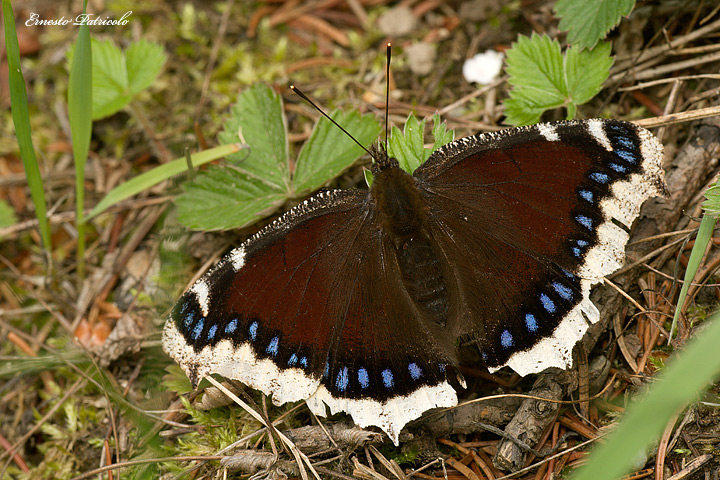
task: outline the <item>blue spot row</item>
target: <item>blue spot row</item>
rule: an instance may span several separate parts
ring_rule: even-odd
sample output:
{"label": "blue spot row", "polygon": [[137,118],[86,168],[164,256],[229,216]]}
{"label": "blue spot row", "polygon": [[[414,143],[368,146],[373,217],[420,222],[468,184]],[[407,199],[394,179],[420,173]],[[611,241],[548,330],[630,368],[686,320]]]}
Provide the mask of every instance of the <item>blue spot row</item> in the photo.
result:
{"label": "blue spot row", "polygon": [[501,342],[502,347],[507,349],[513,346],[514,341],[512,335],[508,330],[504,330],[501,334],[500,340]]}
{"label": "blue spot row", "polygon": [[558,282],[553,282],[552,284],[554,289],[563,299],[567,301],[571,301],[573,297],[573,293],[570,287],[567,286]]}
{"label": "blue spot row", "polygon": [[235,332],[238,326],[238,319],[234,318],[226,325],[225,329],[225,333],[227,334],[231,334]]}
{"label": "blue spot row", "polygon": [[525,320],[526,328],[531,332],[535,332],[537,331],[539,327],[536,319],[534,315],[528,312],[525,316]]}
{"label": "blue spot row", "polygon": [[273,356],[277,355],[278,351],[279,342],[279,338],[280,337],[276,336],[272,338],[267,347],[266,350],[267,353]]}
{"label": "blue spot row", "polygon": [[358,381],[362,389],[366,389],[369,385],[369,376],[367,371],[364,367],[360,367],[358,370]]}
{"label": "blue spot row", "polygon": [[391,370],[390,369],[386,369],[381,372],[381,374],[384,386],[389,389],[394,387],[394,383],[393,374]]}
{"label": "blue spot row", "polygon": [[[350,381],[350,372],[348,366],[343,366],[339,371],[335,380],[335,386],[339,392],[343,392],[348,388]],[[365,367],[360,367],[357,372],[357,379],[358,383],[363,390],[370,386],[370,377],[369,373]],[[394,387],[394,375],[391,369],[387,368],[381,372],[382,383],[386,388],[390,389]],[[408,364],[408,373],[413,380],[419,380],[423,375],[423,370],[417,363],[412,362]],[[327,377],[330,366],[326,364],[326,368],[324,376]],[[439,364],[441,371],[444,372],[445,364]]]}
{"label": "blue spot row", "polygon": [[579,223],[588,229],[592,231],[593,229],[593,223],[592,219],[584,215],[577,215],[575,218],[578,223]]}
{"label": "blue spot row", "polygon": [[632,140],[627,137],[620,135],[617,136],[612,139],[614,140],[618,143],[625,148],[630,150],[634,150],[636,149],[635,144]]}
{"label": "blue spot row", "polygon": [[622,149],[618,149],[614,151],[618,156],[624,160],[629,163],[634,164],[636,163],[636,155],[633,153],[629,151]]}
{"label": "blue spot row", "polygon": [[194,322],[196,313],[194,310],[186,314],[184,319],[184,323],[185,329],[189,329]]}
{"label": "blue spot row", "polygon": [[584,189],[579,191],[579,193],[580,197],[587,201],[588,203],[593,204],[594,202],[594,197],[593,193],[589,190]]}
{"label": "blue spot row", "polygon": [[577,277],[572,273],[563,268],[561,268],[562,271],[564,275],[568,278],[572,280],[575,280]]}
{"label": "blue spot row", "polygon": [[340,392],[345,391],[348,385],[349,381],[349,376],[348,367],[343,367],[339,372],[336,379],[336,387]]}
{"label": "blue spot row", "polygon": [[571,248],[574,256],[580,258],[581,258],[585,251],[587,247],[590,243],[584,240],[576,240]]}
{"label": "blue spot row", "polygon": [[[619,173],[625,173],[627,172],[627,168],[625,166],[612,162],[607,165],[611,168],[611,169]],[[620,152],[621,151],[616,152],[619,154]]]}
{"label": "blue spot row", "polygon": [[251,340],[255,342],[257,334],[258,326],[258,321],[253,321],[249,327],[249,335]]}
{"label": "blue spot row", "polygon": [[208,341],[209,341],[213,340],[218,329],[217,324],[213,324],[209,329],[207,336]]}
{"label": "blue spot row", "polygon": [[205,320],[206,319],[202,318],[197,321],[197,322],[194,327],[191,335],[193,340],[198,340],[202,332],[204,325]]}
{"label": "blue spot row", "polygon": [[556,307],[554,302],[550,298],[547,294],[543,293],[539,294],[539,298],[543,307],[548,313],[552,314],[556,312]]}
{"label": "blue spot row", "polygon": [[599,172],[594,172],[589,175],[589,178],[596,182],[601,184],[605,184],[609,182],[610,178],[607,174]]}
{"label": "blue spot row", "polygon": [[421,368],[415,363],[410,363],[408,366],[408,370],[410,375],[413,380],[417,380],[421,377],[423,373]]}
{"label": "blue spot row", "polygon": [[[574,293],[571,287],[559,281],[554,281],[551,284],[554,291],[565,301],[572,301],[574,297]],[[554,315],[557,311],[557,307],[555,302],[551,299],[549,295],[543,292],[537,295],[542,307],[548,314]],[[525,326],[529,332],[534,333],[539,330],[539,325],[538,320],[533,313],[526,313],[524,317]],[[500,343],[503,348],[509,348],[514,346],[514,338],[509,330],[504,330],[500,335]],[[575,275],[562,269],[570,279],[576,279]],[[580,240],[576,242],[587,246],[588,242]]]}

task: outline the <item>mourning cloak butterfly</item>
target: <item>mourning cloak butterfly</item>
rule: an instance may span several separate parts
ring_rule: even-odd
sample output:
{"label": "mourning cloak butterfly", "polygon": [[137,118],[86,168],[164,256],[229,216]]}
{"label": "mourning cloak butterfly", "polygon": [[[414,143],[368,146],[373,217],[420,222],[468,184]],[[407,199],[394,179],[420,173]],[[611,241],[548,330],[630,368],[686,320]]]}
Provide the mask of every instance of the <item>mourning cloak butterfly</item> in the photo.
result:
{"label": "mourning cloak butterfly", "polygon": [[164,327],[163,348],[184,368],[194,384],[212,372],[238,380],[271,396],[276,404],[304,399],[316,415],[347,411],[359,426],[378,425],[396,444],[401,427],[430,408],[456,405],[456,392],[448,382],[447,371],[458,364],[457,338],[473,338],[491,371],[508,365],[522,376],[552,367],[570,367],[573,346],[600,314],[589,298],[590,286],[622,266],[629,228],[645,199],[666,193],[662,167],[663,147],[650,132],[630,123],[612,120],[589,120],[541,124],[463,138],[440,148],[411,175],[400,169],[396,160],[375,148],[374,181],[370,190],[336,190],[320,193],[300,204],[229,253],[182,296]]}

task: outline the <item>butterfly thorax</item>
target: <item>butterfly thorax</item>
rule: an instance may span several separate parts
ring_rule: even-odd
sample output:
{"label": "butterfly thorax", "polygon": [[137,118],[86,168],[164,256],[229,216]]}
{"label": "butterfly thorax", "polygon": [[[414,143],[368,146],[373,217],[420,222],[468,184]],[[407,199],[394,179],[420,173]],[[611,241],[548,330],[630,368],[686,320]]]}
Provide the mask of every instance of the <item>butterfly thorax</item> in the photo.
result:
{"label": "butterfly thorax", "polygon": [[413,177],[398,167],[395,159],[389,158],[390,163],[379,169],[375,174],[371,192],[380,229],[386,243],[391,245],[405,288],[420,314],[429,321],[441,326],[446,325],[449,305],[445,279],[439,259],[439,253],[428,228],[428,207]]}

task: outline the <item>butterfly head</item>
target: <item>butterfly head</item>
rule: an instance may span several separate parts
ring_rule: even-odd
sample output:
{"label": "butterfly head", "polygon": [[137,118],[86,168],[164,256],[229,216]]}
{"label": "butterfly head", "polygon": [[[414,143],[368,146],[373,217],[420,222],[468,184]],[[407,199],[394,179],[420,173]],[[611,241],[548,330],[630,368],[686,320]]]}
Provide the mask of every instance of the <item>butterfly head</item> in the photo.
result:
{"label": "butterfly head", "polygon": [[371,146],[369,150],[373,161],[371,168],[371,172],[375,175],[388,168],[399,168],[399,163],[397,159],[388,155],[386,146],[381,143],[378,143]]}

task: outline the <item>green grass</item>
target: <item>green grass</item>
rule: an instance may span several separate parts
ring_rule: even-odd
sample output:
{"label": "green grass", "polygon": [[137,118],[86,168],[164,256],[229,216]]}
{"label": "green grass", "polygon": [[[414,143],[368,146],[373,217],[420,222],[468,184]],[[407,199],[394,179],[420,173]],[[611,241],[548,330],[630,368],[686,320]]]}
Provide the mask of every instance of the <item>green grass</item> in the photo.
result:
{"label": "green grass", "polygon": [[46,217],[47,211],[43,182],[33,145],[28,106],[28,102],[24,76],[23,76],[20,63],[20,55],[12,7],[10,0],[3,0],[2,5],[5,29],[5,39],[9,73],[9,82],[12,116],[21,159],[23,164],[32,198],[44,248],[48,252],[52,250],[49,223]]}
{"label": "green grass", "polygon": [[[69,121],[72,134],[72,147],[75,166],[76,222],[78,233],[78,241],[76,253],[77,261],[78,280],[83,281],[85,269],[85,258],[86,225],[84,216],[85,180],[85,170],[92,132],[92,56],[89,27],[85,25],[80,25],[69,77],[68,102]],[[83,14],[87,12],[87,0],[84,0]]]}

